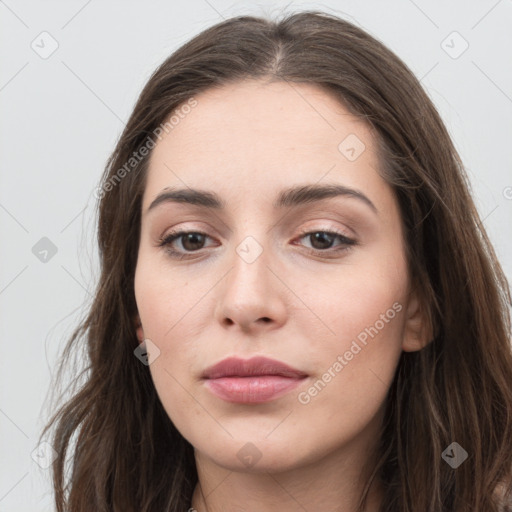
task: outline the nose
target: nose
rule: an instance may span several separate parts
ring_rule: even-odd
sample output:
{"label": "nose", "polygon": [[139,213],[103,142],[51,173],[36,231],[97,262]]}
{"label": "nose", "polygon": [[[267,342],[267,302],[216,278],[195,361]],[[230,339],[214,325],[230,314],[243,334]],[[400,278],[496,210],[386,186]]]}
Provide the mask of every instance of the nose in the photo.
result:
{"label": "nose", "polygon": [[[284,324],[287,316],[286,301],[287,288],[283,283],[283,279],[272,266],[268,255],[269,251],[265,249],[254,259],[248,256],[248,252],[234,251],[229,271],[218,288],[217,301],[215,315],[217,320],[226,328],[234,330],[239,330],[245,333],[254,333],[276,329]],[[255,250],[254,246],[250,246],[250,250]]]}

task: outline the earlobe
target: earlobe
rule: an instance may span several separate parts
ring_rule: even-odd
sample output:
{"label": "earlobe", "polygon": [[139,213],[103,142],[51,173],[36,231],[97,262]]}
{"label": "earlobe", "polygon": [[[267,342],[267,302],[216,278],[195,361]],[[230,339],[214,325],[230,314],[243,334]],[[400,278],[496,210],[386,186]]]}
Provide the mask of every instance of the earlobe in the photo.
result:
{"label": "earlobe", "polygon": [[412,291],[405,314],[406,315],[402,346],[403,351],[412,352],[421,350],[431,342],[433,337],[433,332],[430,319],[425,307],[419,299],[417,293]]}
{"label": "earlobe", "polygon": [[139,342],[142,342],[145,338],[140,318],[141,317],[137,314],[134,318],[134,324],[136,331],[137,338]]}

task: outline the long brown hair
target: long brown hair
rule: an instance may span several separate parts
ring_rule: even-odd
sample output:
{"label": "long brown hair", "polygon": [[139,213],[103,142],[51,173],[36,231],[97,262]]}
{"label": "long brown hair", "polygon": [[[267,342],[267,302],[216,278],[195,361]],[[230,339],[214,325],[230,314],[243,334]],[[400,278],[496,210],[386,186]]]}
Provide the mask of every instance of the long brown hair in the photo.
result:
{"label": "long brown hair", "polygon": [[[130,160],[176,109],[207,89],[249,78],[315,84],[334,95],[354,114],[367,122],[375,134],[379,150],[382,177],[394,188],[404,225],[410,276],[418,290],[433,332],[433,340],[420,352],[403,352],[388,396],[386,418],[373,477],[382,480],[385,491],[381,512],[497,512],[512,495],[512,358],[510,340],[510,290],[473,202],[464,168],[438,112],[409,68],[383,44],[349,22],[321,12],[304,12],[284,15],[280,21],[240,15],[209,28],[176,51],[154,72],[141,94],[105,170],[98,208],[98,239],[102,272],[89,312],[67,343],[59,371],[63,371],[72,350],[86,343],[88,363],[83,381],[47,424],[41,436],[54,429],[51,443],[59,455],[51,468],[58,512],[161,511],[183,512],[189,507],[197,476],[192,447],[176,429],[160,404],[148,368],[132,354],[138,345],[133,320],[137,312],[134,294],[134,277],[139,241],[141,203],[150,153],[136,161]],[[469,454],[467,460],[454,469],[443,459],[443,452],[455,442]],[[360,511],[365,505],[365,492],[361,498]],[[66,453],[71,465],[66,469]]]}

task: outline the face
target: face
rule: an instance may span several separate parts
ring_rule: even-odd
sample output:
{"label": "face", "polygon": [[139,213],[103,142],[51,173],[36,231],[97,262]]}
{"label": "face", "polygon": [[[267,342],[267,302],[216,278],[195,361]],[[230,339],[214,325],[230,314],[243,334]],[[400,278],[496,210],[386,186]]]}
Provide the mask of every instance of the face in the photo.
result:
{"label": "face", "polygon": [[[139,339],[146,338],[151,362],[149,369],[160,400],[171,420],[200,456],[228,469],[253,471],[293,469],[335,453],[349,454],[377,439],[386,396],[402,350],[419,350],[419,306],[410,288],[399,209],[392,190],[380,176],[375,143],[369,127],[348,112],[335,98],[313,85],[246,81],[202,93],[194,99],[198,102],[155,146],[150,161],[142,208],[141,235],[135,279],[135,295],[140,318]],[[228,358],[243,360],[211,371],[207,370]],[[279,361],[264,364],[259,356]]]}

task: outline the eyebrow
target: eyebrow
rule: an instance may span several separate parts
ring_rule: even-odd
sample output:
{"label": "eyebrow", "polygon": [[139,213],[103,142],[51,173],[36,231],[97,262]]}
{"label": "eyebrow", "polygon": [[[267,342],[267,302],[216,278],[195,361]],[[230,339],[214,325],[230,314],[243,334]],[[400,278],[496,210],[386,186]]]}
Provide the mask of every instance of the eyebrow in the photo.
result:
{"label": "eyebrow", "polygon": [[[373,202],[365,195],[361,191],[337,184],[325,184],[323,185],[309,185],[295,186],[281,191],[273,205],[274,209],[290,208],[305,204],[339,196],[351,197],[359,200],[371,208],[375,213],[379,213]],[[215,193],[210,191],[188,188],[181,189],[171,188],[165,188],[152,202],[146,211],[148,213],[159,205],[170,202],[187,204],[220,210],[225,209],[226,203]]]}

